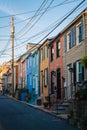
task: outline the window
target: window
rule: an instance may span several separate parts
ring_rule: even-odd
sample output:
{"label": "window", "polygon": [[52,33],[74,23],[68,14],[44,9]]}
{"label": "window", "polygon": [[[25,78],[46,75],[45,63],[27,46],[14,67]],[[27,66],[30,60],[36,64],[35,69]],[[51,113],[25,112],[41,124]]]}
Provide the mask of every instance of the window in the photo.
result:
{"label": "window", "polygon": [[55,60],[54,59],[54,47],[52,45],[51,50],[51,61]]}
{"label": "window", "polygon": [[70,31],[67,35],[67,52],[70,48]]}
{"label": "window", "polygon": [[42,52],[43,52],[41,48],[40,54],[41,52],[41,56],[40,57],[42,62],[42,54],[43,56]]}
{"label": "window", "polygon": [[84,80],[84,70],[80,61],[78,62],[77,63],[77,81],[80,82]]}
{"label": "window", "polygon": [[36,85],[35,77],[34,75],[33,80],[33,87],[31,88],[35,89],[35,83]]}
{"label": "window", "polygon": [[76,26],[72,27],[68,33],[64,35],[64,52],[65,52],[70,49],[74,46],[75,46],[76,42],[76,27],[74,27]]}
{"label": "window", "polygon": [[35,94],[38,94],[39,90],[38,89],[38,76],[36,76],[36,89]]}
{"label": "window", "polygon": [[68,34],[68,44],[70,50],[72,46],[71,43],[71,30]]}
{"label": "window", "polygon": [[33,67],[35,67],[35,56],[33,56]]}
{"label": "window", "polygon": [[32,57],[30,57],[30,68],[32,65]]}
{"label": "window", "polygon": [[30,85],[32,85],[32,77],[33,76],[29,75],[30,81]]}
{"label": "window", "polygon": [[76,32],[77,34],[76,33],[77,37],[77,44],[78,44],[83,41],[84,37],[84,30],[83,21],[81,21],[77,26]]}
{"label": "window", "polygon": [[36,53],[36,65],[38,65],[38,53]]}
{"label": "window", "polygon": [[42,51],[42,60],[46,59],[45,58],[45,48],[43,48]]}
{"label": "window", "polygon": [[26,66],[25,61],[22,63],[23,71],[26,70]]}
{"label": "window", "polygon": [[45,58],[49,57],[48,56],[48,49],[46,44],[45,49]]}
{"label": "window", "polygon": [[27,68],[29,68],[29,59],[27,59]]}
{"label": "window", "polygon": [[41,72],[40,79],[41,90],[42,94],[43,92],[44,80],[44,74],[42,70]]}
{"label": "window", "polygon": [[64,35],[64,52],[68,51],[67,50],[67,37],[68,36]]}
{"label": "window", "polygon": [[76,43],[76,27],[74,27],[76,26],[72,27],[71,32],[71,47],[73,47]]}
{"label": "window", "polygon": [[44,71],[45,79],[45,85],[49,84],[48,83],[48,69],[47,67]]}
{"label": "window", "polygon": [[57,44],[57,57],[60,57],[60,41],[58,41]]}

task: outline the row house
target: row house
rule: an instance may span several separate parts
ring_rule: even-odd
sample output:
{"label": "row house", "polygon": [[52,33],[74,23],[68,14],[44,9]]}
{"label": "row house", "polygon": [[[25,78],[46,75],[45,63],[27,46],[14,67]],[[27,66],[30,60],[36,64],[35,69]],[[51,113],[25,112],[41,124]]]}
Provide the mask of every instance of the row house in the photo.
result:
{"label": "row house", "polygon": [[17,84],[18,88],[25,88],[26,86],[26,72],[27,74],[26,65],[26,59],[28,55],[27,51],[26,53],[21,56],[17,61],[17,67],[16,65],[17,73]]}
{"label": "row house", "polygon": [[33,61],[32,68],[32,74],[33,88],[32,86],[33,90],[33,98],[38,98],[40,94],[40,90],[39,87],[40,89],[39,82],[40,82],[39,79],[40,78],[39,75],[39,50],[38,49],[34,51],[32,55],[32,63]]}
{"label": "row house", "polygon": [[42,101],[42,103],[46,101],[47,100],[45,100],[48,95],[49,97],[49,93],[48,78],[48,71],[49,65],[48,50],[48,43],[53,39],[49,39],[47,38],[41,45],[39,48],[40,54],[40,94]]}
{"label": "row house", "polygon": [[87,55],[87,9],[85,9],[82,13],[77,16],[68,26],[61,31],[63,38],[64,50],[63,63],[64,75],[65,81],[64,85],[65,89],[65,95],[66,99],[74,98],[73,97],[74,95],[77,88],[76,89],[76,84],[79,82],[83,81],[86,78],[85,75],[84,67],[82,66],[81,59],[84,55]]}
{"label": "row house", "polygon": [[57,101],[57,100],[61,100],[64,99],[64,89],[63,84],[64,84],[63,69],[63,39],[61,34],[60,33],[54,38],[53,39],[49,44],[48,46],[49,48],[49,85],[50,95],[50,99],[51,103],[53,103]]}
{"label": "row house", "polygon": [[[32,99],[35,101],[40,95],[43,104],[46,100],[46,97],[50,96],[49,100],[53,103],[64,99],[69,99],[73,98],[74,95],[77,88],[77,83],[82,81],[86,78],[87,74],[85,69],[82,65],[81,62],[81,58],[85,55],[87,55],[87,9],[86,9],[81,13],[67,26],[59,33],[53,38],[47,38],[40,46],[30,43],[28,43],[26,48],[27,52],[20,57],[17,61],[17,63],[14,67],[15,81],[15,91],[17,87],[18,88],[22,88],[26,87],[32,95]],[[11,73],[9,73],[9,74],[11,78]]]}
{"label": "row house", "polygon": [[21,66],[22,64],[22,87],[25,88],[26,86],[26,70],[27,72],[26,67],[26,60],[28,53],[25,53],[23,57],[22,55]]}
{"label": "row house", "polygon": [[26,65],[27,63],[26,70],[27,68],[26,79],[27,89],[30,91],[28,92],[32,94],[32,58],[31,54],[29,54],[26,60]]}
{"label": "row house", "polygon": [[[26,81],[27,87],[29,91],[30,94],[31,92],[32,96],[32,102],[36,102],[35,101],[39,96],[40,93],[39,90],[40,92],[39,87],[40,89],[39,82],[39,54],[38,45],[35,47],[34,48],[35,44],[34,43],[34,47],[33,44],[30,44],[31,48],[28,47],[30,51],[30,52],[27,57],[26,62],[26,68],[27,66],[26,71],[27,69],[26,74]],[[31,49],[32,47],[32,51]]]}

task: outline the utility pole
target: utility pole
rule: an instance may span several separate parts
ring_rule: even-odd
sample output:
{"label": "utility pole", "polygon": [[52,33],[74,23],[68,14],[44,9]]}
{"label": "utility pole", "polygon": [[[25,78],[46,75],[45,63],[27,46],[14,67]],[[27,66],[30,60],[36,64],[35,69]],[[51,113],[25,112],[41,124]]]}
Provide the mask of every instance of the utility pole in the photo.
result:
{"label": "utility pole", "polygon": [[12,17],[11,22],[11,32],[12,44],[12,94],[14,98],[14,17]]}

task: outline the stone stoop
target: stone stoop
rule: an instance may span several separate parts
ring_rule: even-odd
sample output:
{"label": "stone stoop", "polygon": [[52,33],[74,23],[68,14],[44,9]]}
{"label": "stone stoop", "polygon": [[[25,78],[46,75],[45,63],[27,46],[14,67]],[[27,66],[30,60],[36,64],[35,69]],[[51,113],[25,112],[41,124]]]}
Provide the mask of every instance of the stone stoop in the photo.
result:
{"label": "stone stoop", "polygon": [[56,106],[55,110],[51,111],[54,113],[59,115],[60,114],[69,114],[71,106],[72,106],[72,101],[64,100],[64,101]]}

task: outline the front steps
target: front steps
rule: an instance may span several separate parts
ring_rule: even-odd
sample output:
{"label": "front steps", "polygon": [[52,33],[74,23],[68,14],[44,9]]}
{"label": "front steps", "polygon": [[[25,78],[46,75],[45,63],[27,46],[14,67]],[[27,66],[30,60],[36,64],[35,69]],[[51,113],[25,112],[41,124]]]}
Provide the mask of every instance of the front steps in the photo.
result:
{"label": "front steps", "polygon": [[57,105],[56,104],[56,108],[52,111],[54,114],[69,114],[70,113],[70,109],[72,106],[72,101],[68,100],[64,100],[63,102]]}

